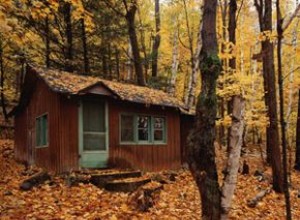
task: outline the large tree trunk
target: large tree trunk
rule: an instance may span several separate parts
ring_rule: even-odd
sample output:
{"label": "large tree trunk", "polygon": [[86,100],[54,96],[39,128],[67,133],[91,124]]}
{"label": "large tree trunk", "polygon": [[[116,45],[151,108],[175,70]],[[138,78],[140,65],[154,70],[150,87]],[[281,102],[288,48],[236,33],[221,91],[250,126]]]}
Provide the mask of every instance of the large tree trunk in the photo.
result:
{"label": "large tree trunk", "polygon": [[142,86],[145,86],[146,84],[145,77],[143,71],[141,59],[140,54],[137,37],[135,26],[135,16],[137,9],[137,8],[136,4],[132,4],[128,10],[125,16],[127,22],[128,28],[129,37],[132,51],[133,56],[134,60],[134,65],[137,78],[137,83]]}
{"label": "large tree trunk", "polygon": [[71,11],[71,5],[69,2],[65,2],[63,6],[64,19],[65,25],[65,35],[66,39],[65,50],[65,70],[68,71],[72,72],[73,70],[73,36],[72,32]]}
{"label": "large tree trunk", "polygon": [[[269,151],[271,156],[271,161],[273,181],[273,189],[277,192],[283,192],[283,184],[281,162],[281,154],[279,144],[278,124],[277,115],[277,98],[275,80],[274,55],[274,49],[272,44],[269,39],[267,39],[261,43],[262,48],[263,66],[263,71],[265,94],[265,99],[267,104],[268,112],[270,123],[267,136],[267,151]],[[272,0],[265,0],[261,1],[263,5],[260,5],[257,0],[255,0],[255,5],[257,9],[258,13],[261,32],[266,31],[272,31]]]}
{"label": "large tree trunk", "polygon": [[156,77],[157,76],[158,64],[158,51],[161,39],[160,32],[160,11],[159,0],[155,0],[155,35],[152,50],[152,77]]}
{"label": "large tree trunk", "polygon": [[[231,111],[232,123],[230,129],[229,138],[228,157],[226,167],[226,173],[222,190],[221,207],[222,205],[222,219],[227,219],[229,211],[231,207],[232,200],[236,186],[237,178],[239,167],[239,162],[243,141],[244,121],[245,101],[240,94],[232,97],[232,113]],[[235,44],[236,42],[236,18],[237,4],[236,0],[230,0],[229,17],[229,24],[228,28],[229,32],[229,41]],[[234,58],[229,61],[229,66],[232,70],[236,69],[236,59]]]}
{"label": "large tree trunk", "polygon": [[215,149],[214,145],[215,137],[215,122],[217,109],[216,88],[216,82],[221,70],[221,64],[218,55],[218,49],[216,33],[216,18],[217,0],[204,0],[203,19],[203,26],[201,32],[203,45],[200,54],[200,67],[202,79],[201,92],[198,98],[196,109],[196,121],[195,126],[190,135],[189,142],[188,161],[191,172],[195,180],[201,196],[202,212],[202,219],[219,219],[221,211],[221,194],[218,182],[218,177],[215,160]]}

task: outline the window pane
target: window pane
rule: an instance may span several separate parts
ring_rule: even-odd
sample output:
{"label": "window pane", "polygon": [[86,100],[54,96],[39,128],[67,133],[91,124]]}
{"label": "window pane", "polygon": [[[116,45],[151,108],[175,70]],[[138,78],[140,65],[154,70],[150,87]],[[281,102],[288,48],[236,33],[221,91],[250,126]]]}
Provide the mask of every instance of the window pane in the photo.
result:
{"label": "window pane", "polygon": [[97,132],[105,132],[105,107],[104,103],[97,101],[85,101],[83,104],[83,129],[84,131]]}
{"label": "window pane", "polygon": [[163,130],[155,130],[154,133],[154,140],[157,141],[163,141],[164,140],[163,135]]}
{"label": "window pane", "polygon": [[154,129],[163,129],[164,121],[165,121],[164,118],[155,117],[154,120]]}
{"label": "window pane", "polygon": [[46,145],[47,143],[47,125],[48,127],[47,122],[47,115],[45,115],[41,117],[41,126],[42,128],[41,127],[42,131],[41,129],[42,136],[41,138],[42,142],[41,140],[41,145]]}
{"label": "window pane", "polygon": [[36,146],[40,146],[40,129],[41,131],[40,126],[40,118],[37,118],[36,121]]}
{"label": "window pane", "polygon": [[138,140],[141,141],[148,141],[149,139],[149,126],[150,118],[147,116],[139,116],[138,119]]}
{"label": "window pane", "polygon": [[154,141],[162,141],[166,140],[165,135],[165,118],[161,117],[154,117]]}
{"label": "window pane", "polygon": [[42,146],[47,145],[48,141],[48,115],[44,115],[42,116],[37,118],[36,121],[36,146]]}
{"label": "window pane", "polygon": [[105,134],[95,134],[85,133],[83,136],[84,145],[84,150],[87,151],[104,150],[106,150],[106,138]]}
{"label": "window pane", "polygon": [[125,141],[123,142],[130,141],[134,141],[134,116],[130,115],[121,115],[121,141]]}

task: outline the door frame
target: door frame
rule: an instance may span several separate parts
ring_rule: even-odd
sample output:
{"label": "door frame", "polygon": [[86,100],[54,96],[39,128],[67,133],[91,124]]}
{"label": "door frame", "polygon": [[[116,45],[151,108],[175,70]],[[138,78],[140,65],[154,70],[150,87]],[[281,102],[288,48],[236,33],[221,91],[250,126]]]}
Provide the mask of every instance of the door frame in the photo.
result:
{"label": "door frame", "polygon": [[[82,164],[82,155],[83,153],[88,154],[102,154],[106,156],[106,160],[103,166],[99,167],[100,168],[106,167],[109,157],[109,113],[108,102],[105,100],[103,100],[104,104],[105,114],[105,134],[106,141],[105,142],[106,146],[106,150],[84,152],[83,147],[83,109],[84,97],[82,100],[81,98],[79,102],[78,121],[78,138],[79,144],[78,148],[79,156],[79,167],[83,167]],[[94,98],[90,100],[99,101],[99,98]],[[99,161],[101,158],[102,157],[99,157]]]}

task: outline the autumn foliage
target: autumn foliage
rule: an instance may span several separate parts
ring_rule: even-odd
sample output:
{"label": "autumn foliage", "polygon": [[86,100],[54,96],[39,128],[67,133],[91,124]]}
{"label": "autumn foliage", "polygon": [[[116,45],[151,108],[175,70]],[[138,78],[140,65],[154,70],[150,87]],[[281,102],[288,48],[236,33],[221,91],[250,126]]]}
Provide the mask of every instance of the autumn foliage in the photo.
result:
{"label": "autumn foliage", "polygon": [[[91,184],[80,184],[76,186],[69,187],[64,176],[52,176],[52,180],[32,189],[31,191],[22,191],[19,189],[20,183],[34,173],[40,170],[39,168],[32,168],[26,171],[24,166],[15,162],[13,158],[13,141],[9,140],[0,140],[0,158],[1,162],[0,167],[0,219],[108,219],[112,220],[119,219],[200,219],[200,211],[199,196],[197,188],[188,170],[177,171],[176,182],[169,181],[163,188],[154,202],[154,206],[145,212],[138,210],[135,203],[132,199],[132,193],[113,193],[97,187]],[[270,187],[269,176],[271,176],[269,168],[265,173],[265,179],[261,180],[253,175],[254,171],[262,168],[261,162],[259,156],[249,156],[250,171],[250,175],[239,175],[232,211],[230,214],[230,219],[283,219],[285,214],[283,195],[277,194],[273,191],[268,195],[254,208],[248,207],[247,201],[255,196],[260,190]],[[300,218],[300,201],[298,189],[300,188],[300,173],[292,173],[291,177],[292,185],[291,195],[292,211],[295,219]],[[220,151],[218,154],[218,164],[221,168],[224,157]],[[152,172],[146,175],[154,175]]]}

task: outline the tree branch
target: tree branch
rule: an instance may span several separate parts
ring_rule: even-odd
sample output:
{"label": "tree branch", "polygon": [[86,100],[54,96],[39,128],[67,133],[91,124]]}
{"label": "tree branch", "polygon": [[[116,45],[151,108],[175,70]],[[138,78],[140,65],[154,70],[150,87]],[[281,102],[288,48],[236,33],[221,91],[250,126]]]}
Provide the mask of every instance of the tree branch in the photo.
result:
{"label": "tree branch", "polygon": [[297,18],[299,11],[300,13],[300,4],[299,4],[292,15],[289,17],[287,21],[283,23],[282,28],[283,32],[287,29],[295,18],[296,16]]}

